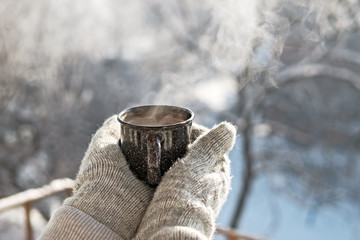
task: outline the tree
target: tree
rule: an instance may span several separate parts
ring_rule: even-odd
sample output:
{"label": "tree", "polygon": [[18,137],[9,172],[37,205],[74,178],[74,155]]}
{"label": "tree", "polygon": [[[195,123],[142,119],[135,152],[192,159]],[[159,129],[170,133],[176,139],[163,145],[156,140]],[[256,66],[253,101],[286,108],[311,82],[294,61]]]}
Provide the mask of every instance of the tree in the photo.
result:
{"label": "tree", "polygon": [[[280,38],[285,35],[282,55],[278,55],[279,51],[268,50],[273,60],[258,76],[256,83],[248,86],[239,93],[242,104],[244,124],[243,136],[244,168],[244,181],[237,209],[232,222],[232,227],[238,227],[252,181],[257,174],[267,174],[278,190],[288,193],[296,199],[311,206],[314,211],[324,206],[336,206],[343,201],[357,202],[357,197],[348,175],[356,179],[357,164],[356,160],[358,142],[353,121],[358,115],[355,103],[358,97],[359,85],[358,73],[359,59],[355,37],[359,33],[358,10],[358,3],[347,1],[334,1],[325,6],[320,3],[302,3],[286,2],[277,7],[280,20],[287,25],[281,24],[270,33]],[[242,78],[248,78],[249,69]],[[288,28],[284,33],[284,25]]]}

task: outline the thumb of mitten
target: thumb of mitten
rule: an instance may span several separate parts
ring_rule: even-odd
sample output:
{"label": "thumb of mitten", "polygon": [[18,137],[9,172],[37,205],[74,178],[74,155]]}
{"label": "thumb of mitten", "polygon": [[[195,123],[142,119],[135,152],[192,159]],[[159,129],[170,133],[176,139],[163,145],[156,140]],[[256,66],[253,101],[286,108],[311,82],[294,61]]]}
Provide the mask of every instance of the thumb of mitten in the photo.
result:
{"label": "thumb of mitten", "polygon": [[218,159],[231,150],[234,145],[236,137],[236,128],[231,124],[227,122],[223,122],[213,128],[206,134],[200,137],[189,147],[188,156],[190,158],[195,157],[200,160],[201,158],[203,164],[205,162],[211,165],[211,166],[215,164]]}

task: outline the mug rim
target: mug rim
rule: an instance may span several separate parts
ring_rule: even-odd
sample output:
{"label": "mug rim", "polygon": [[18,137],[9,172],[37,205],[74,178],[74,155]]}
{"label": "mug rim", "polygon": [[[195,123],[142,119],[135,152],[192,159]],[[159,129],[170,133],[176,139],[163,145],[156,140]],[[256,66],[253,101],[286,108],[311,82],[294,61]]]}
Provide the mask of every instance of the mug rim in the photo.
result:
{"label": "mug rim", "polygon": [[[122,124],[137,128],[153,129],[157,129],[172,128],[186,125],[192,122],[194,118],[194,114],[193,111],[188,108],[180,106],[172,105],[160,105],[154,104],[152,105],[140,105],[124,109],[124,110],[120,112],[117,116],[117,120]],[[122,119],[122,116],[137,109],[146,108],[155,108],[153,107],[172,108],[178,109],[184,111],[185,111],[190,114],[190,117],[184,121],[172,124],[169,124],[158,126],[140,125],[127,122]]]}

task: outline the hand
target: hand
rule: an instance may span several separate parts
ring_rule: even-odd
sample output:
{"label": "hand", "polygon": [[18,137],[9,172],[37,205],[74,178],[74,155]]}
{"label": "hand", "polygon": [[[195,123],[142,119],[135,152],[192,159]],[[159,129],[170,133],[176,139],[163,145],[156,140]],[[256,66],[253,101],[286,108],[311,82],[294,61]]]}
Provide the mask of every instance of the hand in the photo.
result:
{"label": "hand", "polygon": [[219,212],[227,196],[230,186],[230,162],[225,154],[230,151],[234,144],[236,131],[235,127],[228,123],[223,123],[213,128],[211,131],[197,128],[197,133],[205,133],[196,139],[194,143],[189,146],[188,152],[184,158],[177,161],[165,175],[157,188],[152,201],[148,208],[142,221],[135,239],[210,239],[215,229],[215,219]]}
{"label": "hand", "polygon": [[[73,196],[67,199],[64,203],[82,211],[89,215],[116,233],[123,239],[131,239],[134,237],[139,225],[152,198],[155,190],[136,178],[129,169],[128,165],[125,158],[120,149],[118,142],[120,138],[119,123],[116,119],[116,115],[106,120],[102,127],[95,133],[84,157],[77,176]],[[206,129],[198,125],[194,124],[192,128],[191,143]]]}
{"label": "hand", "polygon": [[118,142],[120,138],[119,123],[116,119],[115,115],[106,120],[101,128],[94,135],[82,161],[76,180],[73,196],[67,199],[64,203],[82,211],[89,215],[118,234],[123,239],[131,239],[134,237],[138,227],[153,196],[154,190],[136,178],[129,169],[128,165],[125,158],[120,149]]}
{"label": "hand", "polygon": [[[153,239],[190,238],[210,237],[214,229],[215,218],[219,211],[226,197],[230,184],[230,176],[229,161],[223,155],[232,147],[236,130],[230,124],[222,124],[209,132],[204,128],[195,124],[192,128],[191,141],[187,155],[176,163],[164,176],[154,195],[155,190],[139,180],[132,174],[118,144],[119,134],[119,124],[114,116],[107,120],[94,136],[84,157],[77,176],[73,196],[67,199],[64,204],[68,207],[57,212],[50,222],[41,239],[62,239],[75,238],[87,236],[86,239],[97,239],[101,234],[95,230],[101,228],[101,232],[113,239],[131,239],[135,237],[139,239],[147,239],[150,235]],[[88,215],[102,224],[105,228],[101,227],[89,219]],[[79,210],[87,215],[75,213]],[[86,225],[91,222],[91,226]]]}

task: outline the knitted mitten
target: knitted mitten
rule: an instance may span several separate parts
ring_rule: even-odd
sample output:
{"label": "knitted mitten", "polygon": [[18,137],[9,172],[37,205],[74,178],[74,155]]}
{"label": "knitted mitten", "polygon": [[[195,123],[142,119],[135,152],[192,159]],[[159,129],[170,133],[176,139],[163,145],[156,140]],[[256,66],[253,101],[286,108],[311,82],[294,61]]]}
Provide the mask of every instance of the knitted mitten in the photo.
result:
{"label": "knitted mitten", "polygon": [[103,126],[95,133],[82,161],[76,180],[76,184],[73,196],[66,200],[65,204],[76,208],[89,215],[116,233],[123,239],[132,239],[134,236],[148,205],[152,199],[154,190],[136,178],[129,169],[125,158],[121,151],[118,143],[120,136],[119,123],[114,116],[106,120]]}
{"label": "knitted mitten", "polygon": [[[73,196],[64,201],[64,205],[55,212],[40,239],[44,240],[53,239],[132,239],[136,232],[147,207],[152,199],[154,190],[136,178],[130,170],[118,144],[119,134],[119,125],[115,115],[106,121],[93,137],[79,170]],[[204,131],[203,127],[193,124],[191,136],[191,143]]]}
{"label": "knitted mitten", "polygon": [[210,239],[215,229],[215,220],[222,206],[226,199],[230,186],[230,162],[225,154],[230,151],[234,144],[236,131],[235,127],[228,123],[222,123],[201,136],[189,146],[188,154],[182,159],[178,160],[164,176],[158,187],[141,223],[135,239]]}

